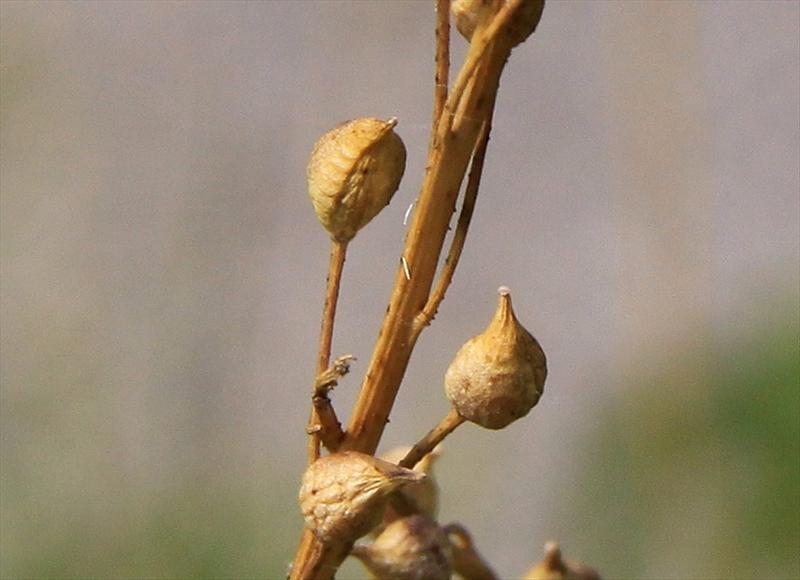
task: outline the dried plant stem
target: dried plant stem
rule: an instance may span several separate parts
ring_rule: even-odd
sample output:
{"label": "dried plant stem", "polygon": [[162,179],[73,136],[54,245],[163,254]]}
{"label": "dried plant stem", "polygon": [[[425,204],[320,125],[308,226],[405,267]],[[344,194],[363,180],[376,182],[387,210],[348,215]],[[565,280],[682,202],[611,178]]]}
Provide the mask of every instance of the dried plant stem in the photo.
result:
{"label": "dried plant stem", "polygon": [[[347,242],[332,240],[320,337],[319,350],[316,371],[317,378],[328,369],[330,360],[332,340],[336,310],[342,273],[346,256]],[[309,464],[317,459],[320,453],[320,433],[324,431],[333,432],[342,431],[329,400],[326,406],[323,401],[316,402],[316,386],[314,400],[307,430],[309,434],[308,461]]]}
{"label": "dried plant stem", "polygon": [[344,434],[328,395],[331,390],[338,384],[338,380],[347,374],[350,369],[350,362],[356,359],[351,355],[345,355],[337,358],[327,370],[316,377],[312,398],[313,409],[317,414],[318,422],[308,428],[308,435],[316,435],[324,447],[331,451],[338,449]]}
{"label": "dried plant stem", "polygon": [[450,32],[449,9],[450,0],[436,0],[436,10],[437,18],[435,35],[436,39],[436,62],[433,119],[433,135],[441,117],[447,99],[449,79],[449,69],[450,63],[449,58]]}
{"label": "dried plant stem", "polygon": [[454,564],[454,569],[460,577],[470,580],[498,580],[496,575],[477,550],[470,534],[461,524],[452,523],[444,526],[444,530],[447,535],[453,550]]}
{"label": "dried plant stem", "polygon": [[453,407],[441,422],[417,443],[413,447],[399,463],[400,466],[412,469],[423,457],[429,453],[454,430],[466,420]]}
{"label": "dried plant stem", "polygon": [[429,166],[403,252],[413,274],[409,280],[399,268],[387,313],[351,418],[343,445],[347,448],[374,454],[388,417],[406,367],[420,330],[413,322],[427,303],[445,237],[463,178],[475,147],[481,125],[491,114],[500,77],[508,51],[481,51],[488,59],[463,95],[465,102],[459,105],[460,121],[451,128],[444,117],[440,123],[429,161]]}
{"label": "dried plant stem", "polygon": [[491,126],[487,121],[482,127],[477,146],[471,162],[470,172],[456,229],[447,257],[444,264],[436,287],[429,298],[423,310],[417,317],[415,322],[418,332],[425,326],[429,325],[437,311],[451,282],[465,243],[468,230],[474,210],[480,183]]}
{"label": "dried plant stem", "polygon": [[[430,300],[431,290],[451,217],[455,209],[459,190],[481,134],[488,130],[503,68],[511,50],[510,42],[502,30],[523,4],[522,0],[511,0],[503,4],[490,23],[473,37],[465,62],[446,100],[431,141],[426,173],[402,253],[403,263],[397,270],[390,300],[341,448],[374,454],[381,437],[418,336],[425,325],[415,322]],[[295,558],[290,576],[292,580],[325,580],[332,577],[352,546],[337,544],[323,544],[306,528]],[[406,266],[412,274],[407,277]],[[466,236],[467,220],[463,229]],[[542,0],[524,0],[529,3]]]}
{"label": "dried plant stem", "polygon": [[[474,34],[464,63],[449,95],[445,107],[446,123],[451,123],[456,115],[457,108],[462,102],[462,96],[468,87],[479,75],[474,74],[477,67],[482,63],[487,52],[495,45],[501,30],[510,21],[524,0],[510,0],[505,3],[482,33],[478,29]],[[510,53],[510,46],[506,50]]]}

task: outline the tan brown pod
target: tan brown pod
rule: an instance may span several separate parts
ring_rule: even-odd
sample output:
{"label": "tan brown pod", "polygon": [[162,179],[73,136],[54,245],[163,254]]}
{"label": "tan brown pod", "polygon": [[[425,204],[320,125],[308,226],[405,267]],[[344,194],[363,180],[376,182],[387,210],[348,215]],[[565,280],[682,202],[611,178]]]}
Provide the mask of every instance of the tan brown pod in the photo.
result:
{"label": "tan brown pod", "polygon": [[[457,29],[467,40],[471,40],[476,30],[480,27],[486,27],[497,14],[503,5],[508,4],[510,0],[453,0],[451,4],[451,13]],[[541,18],[545,0],[521,0],[516,7],[513,15],[505,24],[505,35],[511,47],[515,46],[525,41],[535,30]]]}
{"label": "tan brown pod", "polygon": [[463,37],[469,41],[472,37],[476,29],[480,25],[484,25],[494,14],[495,7],[492,0],[453,0],[450,5],[451,14],[456,27]]}
{"label": "tan brown pod", "polygon": [[494,317],[484,332],[467,341],[459,351],[447,370],[445,378],[445,388],[447,396],[459,414],[468,420],[489,429],[499,429],[526,415],[538,401],[542,393],[547,373],[545,354],[536,340],[517,320],[512,309],[510,291],[502,286],[499,290],[499,303]]}
{"label": "tan brown pod", "polygon": [[347,242],[388,204],[398,187],[405,168],[406,152],[403,142],[393,129],[397,123],[395,117],[386,121],[375,118],[359,118],[341,124],[325,134],[317,141],[309,161],[307,172],[309,196],[320,221],[336,242]]}
{"label": "tan brown pod", "polygon": [[452,573],[452,556],[449,541],[446,534],[436,522],[420,513],[396,520],[387,526],[374,542],[368,545],[355,547],[352,554],[360,559],[376,578],[398,580],[450,580]]}
{"label": "tan brown pod", "polygon": [[398,466],[365,454],[352,451],[346,451],[321,457],[309,466],[303,476],[299,496],[299,501],[306,525],[322,541],[328,543],[337,541],[344,542],[353,541],[367,533],[380,521],[388,495],[406,483],[424,480],[424,474]]}

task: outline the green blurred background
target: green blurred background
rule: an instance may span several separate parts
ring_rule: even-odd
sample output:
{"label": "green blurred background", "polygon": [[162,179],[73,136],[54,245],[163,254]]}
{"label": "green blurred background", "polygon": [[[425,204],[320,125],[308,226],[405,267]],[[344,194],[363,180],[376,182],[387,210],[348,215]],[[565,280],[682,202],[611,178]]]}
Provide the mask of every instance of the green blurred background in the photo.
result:
{"label": "green blurred background", "polygon": [[[433,11],[431,2],[1,2],[0,7],[0,307],[0,404],[0,578],[282,578],[302,528],[295,497],[305,455],[304,429],[327,260],[327,241],[305,197],[305,164],[315,139],[334,124],[356,116],[396,116],[410,154],[405,179],[392,204],[350,245],[334,351],[359,356],[354,372],[335,392],[335,405],[346,419],[382,317],[404,232],[403,216],[421,184],[431,100]],[[467,424],[449,438],[438,466],[443,521],[463,521],[502,578],[515,578],[540,557],[545,540],[558,539],[567,557],[589,562],[609,578],[800,578],[800,77],[800,5],[796,2],[548,2],[537,34],[513,54],[503,81],[481,197],[457,278],[434,324],[422,336],[386,432],[384,448],[414,441],[447,412],[441,376],[459,345],[487,324],[499,284],[511,286],[518,315],[544,345],[551,366],[545,396],[529,417],[496,434]],[[364,578],[361,567],[348,562],[339,577]],[[454,37],[453,62],[459,64],[465,43]]]}

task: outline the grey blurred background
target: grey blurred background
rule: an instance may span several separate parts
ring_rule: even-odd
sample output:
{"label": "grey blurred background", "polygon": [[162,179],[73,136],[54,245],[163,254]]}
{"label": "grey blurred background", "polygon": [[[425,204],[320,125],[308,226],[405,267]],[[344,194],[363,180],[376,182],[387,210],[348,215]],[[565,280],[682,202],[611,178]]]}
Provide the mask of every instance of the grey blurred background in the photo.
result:
{"label": "grey blurred background", "polygon": [[[421,184],[431,104],[434,12],[428,1],[334,2],[4,2],[0,3],[2,356],[0,574],[4,578],[280,578],[286,571],[302,526],[294,498],[305,458],[305,430],[329,245],[305,195],[305,164],[315,139],[338,122],[358,116],[396,116],[410,156],[405,178],[391,205],[351,244],[334,344],[335,354],[354,353],[360,361],[335,393],[335,405],[346,420],[380,324],[404,235],[403,216]],[[529,416],[499,433],[466,424],[448,440],[437,470],[443,491],[441,520],[464,522],[502,578],[515,578],[540,557],[544,541],[558,539],[567,557],[587,561],[610,578],[800,578],[799,192],[800,156],[800,5],[796,2],[548,2],[536,35],[513,53],[502,84],[481,196],[461,264],[441,313],[421,338],[385,435],[383,449],[416,440],[448,411],[441,376],[458,347],[488,323],[499,284],[511,286],[518,315],[545,347],[551,367],[544,398]],[[349,562],[340,577],[364,578],[361,567]],[[453,64],[459,65],[465,43],[454,37]]]}

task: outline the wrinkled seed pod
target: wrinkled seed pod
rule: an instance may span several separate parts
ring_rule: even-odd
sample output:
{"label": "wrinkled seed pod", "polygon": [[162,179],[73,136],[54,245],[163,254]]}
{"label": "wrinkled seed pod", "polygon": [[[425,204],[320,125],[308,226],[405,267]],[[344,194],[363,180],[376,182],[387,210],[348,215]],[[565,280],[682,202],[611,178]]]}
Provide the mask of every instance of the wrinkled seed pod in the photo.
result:
{"label": "wrinkled seed pod", "polygon": [[445,533],[436,522],[425,516],[417,514],[396,520],[386,527],[380,535],[371,544],[356,547],[353,552],[377,578],[397,580],[450,580],[452,572],[452,556],[449,542]]}
{"label": "wrinkled seed pod", "polygon": [[[419,509],[421,513],[435,519],[438,512],[438,500],[439,492],[438,485],[433,473],[433,465],[440,455],[438,448],[428,454],[413,467],[415,471],[420,472],[426,475],[425,479],[403,486],[398,492],[412,500]],[[408,446],[400,446],[392,449],[380,457],[393,464],[398,464],[412,448]],[[389,515],[390,509],[385,513]]]}
{"label": "wrinkled seed pod", "polygon": [[457,29],[468,42],[472,37],[478,25],[484,23],[492,14],[492,0],[453,0],[450,7],[451,13]]}
{"label": "wrinkled seed pod", "polygon": [[523,580],[600,580],[599,574],[594,570],[581,563],[563,561],[560,549],[557,543],[553,542],[548,542],[545,546],[545,556],[543,560],[532,567],[524,576]]}
{"label": "wrinkled seed pod", "polygon": [[424,474],[409,470],[365,454],[352,451],[346,451],[321,457],[309,466],[303,476],[299,496],[299,501],[306,525],[322,541],[328,543],[335,541],[352,541],[365,534],[380,521],[388,494],[406,483],[418,481],[424,478]]}
{"label": "wrinkled seed pod", "polygon": [[394,118],[387,121],[374,118],[359,118],[341,124],[325,134],[317,141],[309,162],[307,172],[309,194],[318,218],[334,240],[341,242],[347,242],[388,204],[398,187],[405,168],[406,152],[403,142],[393,129],[397,122]]}
{"label": "wrinkled seed pod", "polygon": [[499,291],[499,304],[493,319],[483,333],[474,337],[462,346],[446,372],[445,381],[446,394],[458,413],[468,420],[490,429],[499,429],[526,415],[538,401],[542,393],[547,372],[545,355],[537,341],[517,320],[512,309],[509,290],[503,286]]}

